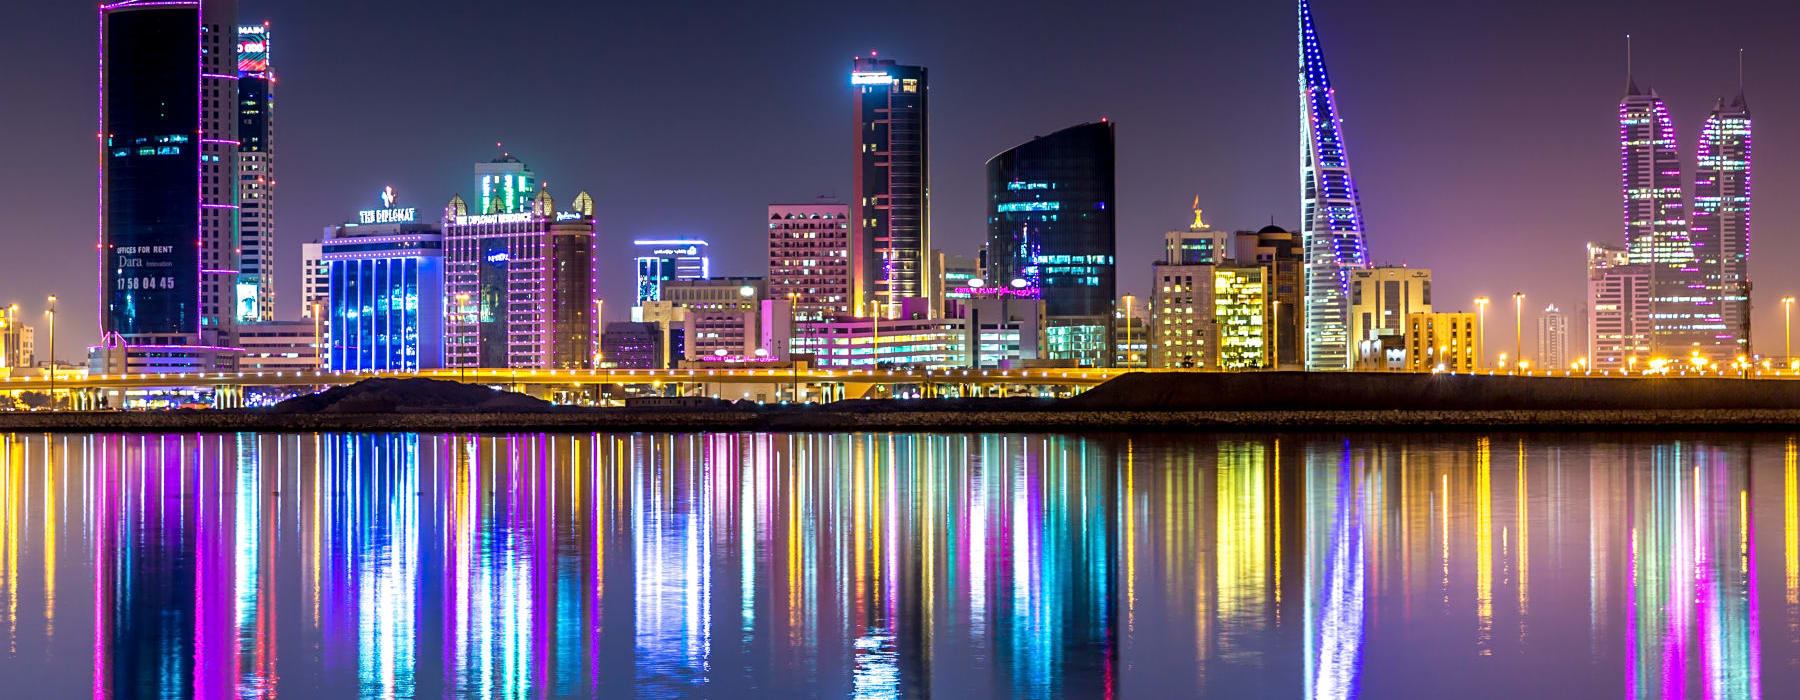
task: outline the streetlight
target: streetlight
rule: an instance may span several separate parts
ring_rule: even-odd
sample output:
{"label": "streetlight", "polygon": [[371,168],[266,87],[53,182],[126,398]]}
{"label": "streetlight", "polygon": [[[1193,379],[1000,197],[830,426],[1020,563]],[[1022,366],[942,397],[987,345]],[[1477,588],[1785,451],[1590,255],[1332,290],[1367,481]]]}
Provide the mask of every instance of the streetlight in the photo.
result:
{"label": "streetlight", "polygon": [[1515,303],[1515,344],[1514,357],[1519,360],[1523,360],[1522,347],[1522,305],[1525,295],[1521,292],[1516,292],[1513,296]]}
{"label": "streetlight", "polygon": [[1485,311],[1491,300],[1485,296],[1473,299],[1478,309],[1478,332],[1476,340],[1477,370],[1479,365],[1485,362]]}
{"label": "streetlight", "polygon": [[1270,354],[1270,368],[1279,371],[1279,328],[1281,324],[1280,315],[1280,299],[1273,299],[1273,313],[1268,325],[1271,333]]}
{"label": "streetlight", "polygon": [[1791,313],[1792,307],[1796,300],[1795,296],[1787,296],[1780,300],[1783,306],[1784,312],[1784,332],[1785,346],[1784,353],[1786,357],[1791,362],[1792,357],[1791,342]]}
{"label": "streetlight", "polygon": [[1135,300],[1133,295],[1128,294],[1123,296],[1125,304],[1125,364],[1128,366],[1132,365],[1131,344],[1132,318],[1132,310]]}
{"label": "streetlight", "polygon": [[55,375],[56,365],[55,342],[55,305],[58,298],[54,295],[49,295],[47,309],[49,337],[49,358],[47,371],[49,375],[49,395],[51,410],[55,411],[57,407],[55,397]]}

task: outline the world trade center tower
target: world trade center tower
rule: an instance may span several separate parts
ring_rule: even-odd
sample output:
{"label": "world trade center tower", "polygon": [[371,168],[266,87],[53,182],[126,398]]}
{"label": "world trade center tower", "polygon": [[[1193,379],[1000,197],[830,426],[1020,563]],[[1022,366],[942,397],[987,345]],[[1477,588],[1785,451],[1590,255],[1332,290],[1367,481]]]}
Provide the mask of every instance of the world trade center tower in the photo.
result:
{"label": "world trade center tower", "polygon": [[1367,254],[1358,194],[1352,178],[1335,97],[1307,0],[1301,0],[1299,7],[1299,82],[1302,117],[1301,154],[1302,235],[1305,254],[1306,316],[1306,367],[1310,370],[1348,370],[1351,366],[1348,288],[1351,270],[1367,267]]}

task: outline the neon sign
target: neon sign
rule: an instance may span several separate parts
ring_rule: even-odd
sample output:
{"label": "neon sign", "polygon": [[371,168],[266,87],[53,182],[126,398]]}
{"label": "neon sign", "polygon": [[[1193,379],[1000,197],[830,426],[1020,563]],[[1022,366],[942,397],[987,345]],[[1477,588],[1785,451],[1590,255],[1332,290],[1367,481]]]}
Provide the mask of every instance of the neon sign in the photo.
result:
{"label": "neon sign", "polygon": [[416,221],[416,207],[369,210],[363,210],[358,212],[359,223],[364,225],[373,224],[410,223]]}
{"label": "neon sign", "polygon": [[997,206],[997,213],[1021,212],[1060,211],[1060,202],[1052,201],[1028,201],[1026,202],[1014,202],[1002,203]]}
{"label": "neon sign", "polygon": [[862,86],[882,86],[889,85],[894,81],[887,72],[860,72],[853,72],[851,76],[851,84]]}
{"label": "neon sign", "polygon": [[514,213],[510,214],[465,215],[456,217],[455,225],[464,226],[498,224],[523,223],[531,221],[532,213]]}

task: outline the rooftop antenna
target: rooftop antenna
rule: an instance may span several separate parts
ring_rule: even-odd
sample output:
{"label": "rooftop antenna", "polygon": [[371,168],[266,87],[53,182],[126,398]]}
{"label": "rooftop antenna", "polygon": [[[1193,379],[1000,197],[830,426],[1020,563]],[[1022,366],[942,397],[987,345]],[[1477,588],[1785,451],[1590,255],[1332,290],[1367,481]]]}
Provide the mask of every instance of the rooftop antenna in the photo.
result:
{"label": "rooftop antenna", "polygon": [[1740,48],[1738,52],[1738,93],[1740,98],[1744,95],[1744,49]]}
{"label": "rooftop antenna", "polygon": [[1628,33],[1626,36],[1627,60],[1627,77],[1628,81],[1627,94],[1632,95],[1639,94],[1639,91],[1635,83],[1633,71],[1632,36]]}

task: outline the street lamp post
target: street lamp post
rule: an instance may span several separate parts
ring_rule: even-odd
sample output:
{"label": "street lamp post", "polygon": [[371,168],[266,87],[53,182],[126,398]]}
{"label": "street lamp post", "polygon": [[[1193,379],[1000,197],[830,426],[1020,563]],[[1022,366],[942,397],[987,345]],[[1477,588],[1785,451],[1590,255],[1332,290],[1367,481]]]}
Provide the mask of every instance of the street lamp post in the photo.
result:
{"label": "street lamp post", "polygon": [[1273,302],[1273,313],[1267,324],[1270,330],[1271,337],[1269,351],[1269,366],[1273,369],[1279,371],[1279,352],[1280,348],[1279,341],[1279,329],[1281,324],[1280,315],[1280,300],[1276,298]]}
{"label": "street lamp post", "polygon": [[1485,364],[1485,311],[1491,300],[1485,296],[1473,299],[1478,309],[1478,331],[1476,341],[1476,354],[1477,358],[1476,369],[1480,369],[1480,365]]}
{"label": "street lamp post", "polygon": [[1516,292],[1513,296],[1515,303],[1515,345],[1514,356],[1518,362],[1523,360],[1522,347],[1522,306],[1525,295],[1521,292]]}
{"label": "street lamp post", "polygon": [[49,396],[51,409],[54,413],[57,407],[55,397],[56,363],[55,338],[55,307],[57,299],[56,295],[49,295],[48,300],[48,307],[49,355],[47,369],[49,380]]}
{"label": "street lamp post", "polygon": [[1796,300],[1795,296],[1788,296],[1781,299],[1784,311],[1784,360],[1789,363],[1791,369],[1792,361],[1791,336],[1791,313],[1792,307]]}
{"label": "street lamp post", "polygon": [[1123,297],[1125,304],[1125,346],[1124,350],[1125,360],[1124,364],[1128,367],[1133,366],[1133,361],[1131,353],[1132,310],[1135,300],[1134,296],[1128,294]]}

